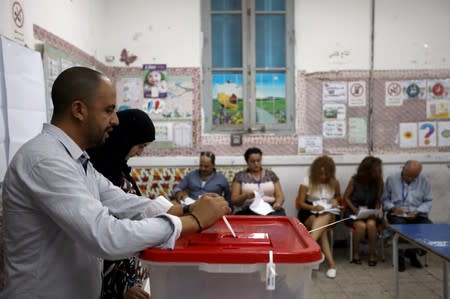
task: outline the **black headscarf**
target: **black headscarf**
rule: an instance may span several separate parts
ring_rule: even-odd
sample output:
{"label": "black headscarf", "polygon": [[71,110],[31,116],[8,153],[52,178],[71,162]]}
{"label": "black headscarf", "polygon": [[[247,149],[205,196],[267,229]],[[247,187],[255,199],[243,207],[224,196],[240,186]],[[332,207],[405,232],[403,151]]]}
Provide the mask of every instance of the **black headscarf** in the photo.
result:
{"label": "black headscarf", "polygon": [[[130,170],[125,159],[132,147],[136,145],[154,141],[155,139],[155,128],[153,123],[146,112],[138,109],[129,109],[117,113],[119,124],[109,135],[104,144],[87,150],[94,167],[115,185],[119,186],[121,182],[121,178],[125,176],[128,180],[132,182],[137,190],[134,181],[130,175]],[[139,190],[135,191],[140,194]]]}

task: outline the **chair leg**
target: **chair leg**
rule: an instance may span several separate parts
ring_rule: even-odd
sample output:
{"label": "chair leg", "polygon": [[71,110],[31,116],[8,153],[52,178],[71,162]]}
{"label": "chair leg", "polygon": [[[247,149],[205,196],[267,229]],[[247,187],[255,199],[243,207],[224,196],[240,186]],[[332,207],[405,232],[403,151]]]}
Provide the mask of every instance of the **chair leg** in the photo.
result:
{"label": "chair leg", "polygon": [[381,259],[384,263],[385,259],[385,249],[384,251],[385,244],[385,240],[381,234],[380,233],[378,237],[380,241],[381,258]]}
{"label": "chair leg", "polygon": [[351,263],[353,259],[353,232],[351,231],[349,231],[349,259]]}

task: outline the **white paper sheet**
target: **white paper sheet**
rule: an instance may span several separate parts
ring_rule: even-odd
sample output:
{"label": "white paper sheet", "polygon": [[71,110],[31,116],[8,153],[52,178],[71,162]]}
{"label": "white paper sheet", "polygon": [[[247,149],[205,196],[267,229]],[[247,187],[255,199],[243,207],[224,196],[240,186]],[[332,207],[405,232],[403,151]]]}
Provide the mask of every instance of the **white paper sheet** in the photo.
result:
{"label": "white paper sheet", "polygon": [[376,209],[369,209],[365,207],[360,207],[359,210],[357,217],[357,219],[366,219],[370,216],[375,215],[375,216],[379,215],[381,211],[380,211]]}
{"label": "white paper sheet", "polygon": [[181,201],[182,205],[189,205],[195,203],[195,200],[189,197],[186,197],[185,199]]}
{"label": "white paper sheet", "polygon": [[313,201],[313,206],[320,206],[324,207],[324,210],[320,211],[311,211],[311,213],[317,214],[330,213],[334,214],[339,215],[341,211],[339,208],[334,208],[331,203],[327,202],[329,201],[325,199],[321,199]]}
{"label": "white paper sheet", "polygon": [[5,150],[8,154],[7,160],[10,161],[15,153],[21,145],[39,133],[42,129],[42,125],[46,120],[45,88],[43,67],[40,53],[24,47],[14,42],[3,37],[0,37],[1,47],[1,58],[3,62],[4,88],[6,92],[2,94],[5,98],[6,108],[6,113],[8,122],[6,126],[7,130],[6,134],[9,139],[9,147]]}
{"label": "white paper sheet", "polygon": [[264,201],[259,192],[255,191],[254,192],[255,196],[253,201],[251,205],[249,206],[250,210],[251,210],[257,214],[262,215],[266,215],[274,211],[274,210],[270,204]]}

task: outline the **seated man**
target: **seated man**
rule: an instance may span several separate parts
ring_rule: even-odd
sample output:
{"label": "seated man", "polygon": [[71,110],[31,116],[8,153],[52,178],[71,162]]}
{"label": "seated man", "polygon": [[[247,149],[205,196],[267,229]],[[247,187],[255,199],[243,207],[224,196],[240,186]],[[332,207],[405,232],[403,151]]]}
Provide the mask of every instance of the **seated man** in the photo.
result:
{"label": "seated man", "polygon": [[[187,174],[182,180],[174,189],[175,199],[179,202],[181,202],[187,205],[200,196],[205,193],[215,193],[221,195],[230,203],[231,197],[231,193],[228,181],[222,173],[216,172],[215,165],[215,155],[211,152],[201,152],[200,157],[199,169],[193,171]],[[189,192],[185,192],[186,189]]]}
{"label": "seated man", "polygon": [[[385,211],[387,211],[387,219],[390,224],[421,224],[432,223],[428,217],[431,210],[432,200],[431,185],[425,176],[421,175],[422,166],[420,162],[413,160],[409,160],[404,165],[401,172],[393,174],[386,179],[385,188],[383,196],[383,202]],[[412,266],[422,268],[421,264],[417,258],[415,249],[408,249],[404,252],[399,250],[399,272],[405,271],[405,256],[409,258]]]}

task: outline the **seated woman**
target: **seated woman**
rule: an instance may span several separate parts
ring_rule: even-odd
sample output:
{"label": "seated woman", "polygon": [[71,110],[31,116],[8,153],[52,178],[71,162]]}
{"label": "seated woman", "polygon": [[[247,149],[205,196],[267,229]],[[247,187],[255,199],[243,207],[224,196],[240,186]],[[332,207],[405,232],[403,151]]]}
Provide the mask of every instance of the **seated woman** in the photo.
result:
{"label": "seated woman", "polygon": [[[348,218],[351,214],[358,215],[360,207],[365,207],[369,209],[381,209],[381,197],[383,193],[382,162],[379,158],[368,156],[363,159],[359,165],[356,174],[350,180],[343,196],[347,207],[343,217]],[[355,228],[352,247],[353,249],[352,255],[353,259],[352,262],[356,264],[361,264],[359,245],[362,240],[367,234],[369,242],[369,249],[368,266],[376,266],[377,262],[376,251],[377,218],[374,214],[365,219],[356,219],[358,220],[349,219],[345,221],[346,226]]]}
{"label": "seated woman", "polygon": [[[319,204],[313,204],[319,202],[319,200],[336,208],[340,199],[340,188],[339,183],[335,177],[335,164],[331,157],[325,156],[320,156],[315,159],[310,167],[309,176],[305,177],[299,188],[298,194],[296,198],[296,208],[298,211],[298,218],[310,231],[322,227],[333,222],[335,218],[334,214],[327,212],[321,212],[326,208]],[[311,237],[319,243],[328,265],[328,269],[326,273],[327,278],[336,278],[336,265],[332,255],[326,228],[322,228],[311,232]]]}
{"label": "seated woman", "polygon": [[[94,167],[114,184],[126,192],[141,195],[141,193],[130,173],[131,169],[127,164],[127,160],[131,157],[140,155],[145,147],[147,145],[155,139],[155,128],[151,120],[145,112],[137,109],[131,109],[118,112],[119,126],[115,127],[108,138],[105,143],[95,148],[88,150],[89,157]],[[144,270],[139,265],[134,256],[120,261],[104,261],[104,273],[102,291],[102,299],[128,298],[150,298],[150,296],[142,287],[142,279],[147,277]]]}
{"label": "seated woman", "polygon": [[204,193],[215,193],[221,195],[230,203],[231,193],[228,181],[222,173],[216,171],[215,164],[215,155],[211,152],[207,151],[200,153],[199,168],[187,174],[178,185],[174,188],[175,198],[178,202],[183,201],[189,197],[190,199],[195,200]]}
{"label": "seated woman", "polygon": [[284,196],[278,176],[273,171],[264,169],[262,167],[262,152],[259,148],[253,147],[246,150],[244,157],[247,164],[247,169],[236,173],[233,180],[231,190],[232,188],[231,198],[232,204],[242,208],[236,215],[258,215],[250,209],[250,205],[253,201],[255,196],[255,191],[259,193],[264,201],[272,205],[274,212],[269,213],[268,215],[277,215],[282,216],[286,215],[282,205],[284,200]]}

